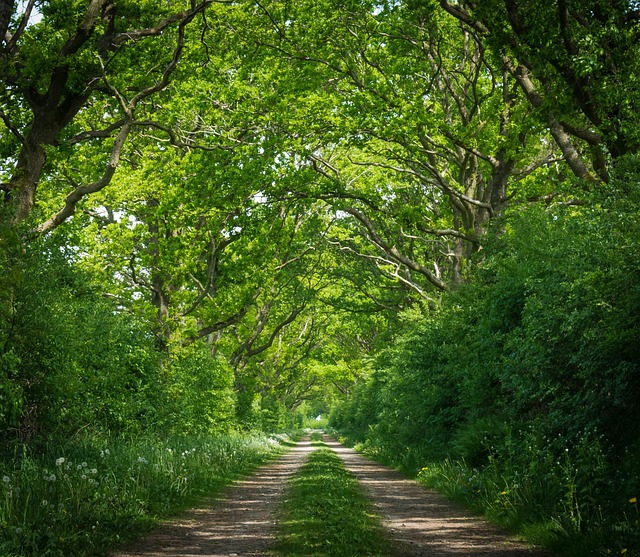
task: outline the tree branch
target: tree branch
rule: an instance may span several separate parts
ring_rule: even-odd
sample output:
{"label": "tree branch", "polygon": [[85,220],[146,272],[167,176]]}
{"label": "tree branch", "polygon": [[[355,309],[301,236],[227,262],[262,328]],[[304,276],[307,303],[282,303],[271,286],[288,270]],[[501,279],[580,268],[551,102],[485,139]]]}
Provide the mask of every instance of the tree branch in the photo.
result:
{"label": "tree branch", "polygon": [[[6,36],[7,40],[5,49],[8,53],[13,54],[18,41],[22,35],[26,27],[31,16],[32,11],[35,5],[36,0],[29,0],[21,17],[18,23],[18,26],[12,34],[8,32],[8,27],[3,30],[2,24],[0,24],[0,37]],[[8,1],[1,3],[10,6],[14,2]]]}
{"label": "tree branch", "polygon": [[[185,26],[195,17],[197,10],[187,13],[179,23],[177,40],[171,60],[165,67],[161,78],[152,85],[144,89],[135,95],[129,101],[114,87],[108,82],[105,67],[103,63],[103,81],[107,87],[117,99],[124,113],[123,123],[112,147],[110,158],[105,170],[100,178],[92,183],[78,187],[66,197],[65,204],[61,210],[46,221],[35,228],[32,233],[43,234],[55,228],[74,214],[78,203],[86,196],[98,192],[104,188],[111,182],[119,163],[122,150],[133,126],[133,118],[136,107],[144,99],[162,90],[168,85],[170,77],[176,68],[184,48]],[[71,53],[80,46],[78,37],[89,31],[106,0],[92,0],[86,13],[84,21],[75,37],[69,39],[63,48],[63,52]],[[107,129],[117,129],[114,124]],[[200,5],[200,9],[209,2]]]}
{"label": "tree branch", "polygon": [[[209,5],[213,3],[213,0],[207,0],[189,9],[172,15],[162,20],[154,26],[146,28],[117,34],[112,39],[112,45],[117,46],[126,42],[137,40],[141,38],[160,35],[163,31],[173,23],[178,21],[182,22],[190,22],[197,14],[201,12]],[[226,4],[231,2],[222,2]]]}
{"label": "tree branch", "polygon": [[220,253],[229,245],[234,241],[237,240],[237,237],[228,237],[216,244],[212,239],[210,243],[211,247],[211,253],[210,253],[206,271],[207,281],[206,285],[199,284],[201,291],[196,299],[186,311],[182,313],[183,317],[188,315],[197,309],[206,297],[211,297],[211,291],[217,271],[219,258]]}
{"label": "tree branch", "polygon": [[9,50],[9,45],[12,41],[12,37],[10,32],[9,27],[14,9],[14,0],[0,0],[0,44],[4,41],[7,46],[2,50]]}
{"label": "tree branch", "polygon": [[248,348],[244,354],[243,359],[247,359],[256,355],[266,350],[273,345],[274,340],[282,329],[294,321],[298,316],[306,307],[306,302],[300,306],[291,311],[288,317],[282,321],[277,325],[267,341],[263,344],[256,348]]}
{"label": "tree branch", "polygon": [[[348,246],[344,246],[338,242],[330,242],[334,244],[337,243],[342,251],[346,251],[352,253],[357,256],[366,259],[374,260],[378,269],[382,274],[394,280],[398,280],[409,287],[420,295],[422,298],[431,303],[436,303],[435,299],[427,295],[426,293],[418,284],[404,276],[400,272],[400,263],[377,255],[367,254],[359,252]],[[391,267],[395,270],[391,272],[380,265],[386,265]]]}
{"label": "tree branch", "polygon": [[356,218],[365,228],[371,241],[383,251],[408,268],[426,277],[430,283],[440,290],[447,290],[447,285],[428,269],[407,257],[398,250],[396,246],[392,246],[379,236],[372,221],[362,213],[356,209],[351,207],[341,209]]}
{"label": "tree branch", "polygon": [[446,0],[440,0],[440,5],[444,10],[457,19],[482,34],[488,34],[488,30],[486,26],[480,22],[475,20],[462,8],[458,5],[451,4]]}
{"label": "tree branch", "polygon": [[240,322],[245,317],[259,295],[261,291],[259,288],[256,293],[252,297],[239,311],[223,320],[221,320],[211,325],[202,328],[197,331],[196,338],[190,339],[193,341],[203,338],[209,335],[227,328]]}
{"label": "tree branch", "polygon": [[0,111],[0,117],[9,131],[15,136],[22,145],[25,145],[26,142],[25,139],[20,132],[17,127],[15,127],[6,114],[2,111]]}
{"label": "tree branch", "polygon": [[[590,181],[597,181],[598,179],[589,169],[582,159],[571,139],[571,137],[550,111],[545,111],[548,126],[549,130],[565,157],[565,160],[574,174],[578,177]],[[503,60],[506,66],[519,84],[523,90],[529,101],[536,108],[540,108],[543,104],[543,100],[540,94],[537,90],[530,76],[529,68],[521,64],[516,67],[506,56]]]}
{"label": "tree branch", "polygon": [[103,138],[110,137],[114,131],[119,129],[125,124],[126,120],[124,118],[114,122],[102,130],[91,130],[82,132],[66,140],[65,142],[70,145],[74,145],[83,141],[91,139]]}
{"label": "tree branch", "polygon": [[131,130],[131,122],[129,121],[121,128],[112,148],[110,159],[102,176],[97,180],[90,184],[77,187],[75,190],[66,197],[65,204],[61,210],[46,221],[35,228],[33,234],[43,234],[55,228],[74,214],[76,209],[77,203],[86,196],[97,192],[101,190],[109,184],[118,166],[122,149]]}

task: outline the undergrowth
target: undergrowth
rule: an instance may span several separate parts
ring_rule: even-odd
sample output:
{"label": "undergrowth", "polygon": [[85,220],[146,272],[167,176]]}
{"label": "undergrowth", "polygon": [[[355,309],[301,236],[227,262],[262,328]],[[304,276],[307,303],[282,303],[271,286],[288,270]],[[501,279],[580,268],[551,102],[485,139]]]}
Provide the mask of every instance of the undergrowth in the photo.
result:
{"label": "undergrowth", "polygon": [[185,509],[281,451],[288,438],[284,436],[246,435],[220,435],[129,440],[107,439],[89,439],[44,447],[38,455],[24,447],[16,448],[0,462],[0,556],[8,557],[79,557],[104,555],[106,551],[149,530],[159,519],[173,515]]}
{"label": "undergrowth", "polygon": [[555,461],[549,470],[541,470],[541,465],[531,471],[507,469],[495,462],[480,468],[471,467],[464,461],[447,459],[424,467],[418,474],[418,479],[427,486],[436,489],[451,499],[462,503],[485,516],[492,521],[522,535],[527,541],[546,548],[563,557],[577,557],[615,555],[630,557],[640,557],[640,517],[636,495],[620,501],[618,513],[605,513],[591,492],[597,488],[597,479],[592,479],[592,486],[582,482],[580,466],[576,464],[575,457],[567,453],[563,459]]}
{"label": "undergrowth", "polygon": [[[471,463],[464,458],[431,459],[425,454],[408,449],[401,453],[385,450],[385,446],[367,441],[358,443],[352,438],[339,437],[375,460],[399,469],[408,476],[414,476],[427,487],[432,488],[524,538],[530,543],[549,549],[560,557],[595,557],[621,555],[628,557],[640,557],[640,514],[636,489],[627,490],[621,495],[621,489],[608,474],[601,445],[593,439],[567,446],[563,437],[549,439],[528,430],[520,432],[521,440],[515,443],[517,435],[512,436],[509,450],[490,447],[485,462]],[[628,485],[637,484],[637,477],[630,471]],[[416,467],[416,462],[423,462],[422,468]]]}

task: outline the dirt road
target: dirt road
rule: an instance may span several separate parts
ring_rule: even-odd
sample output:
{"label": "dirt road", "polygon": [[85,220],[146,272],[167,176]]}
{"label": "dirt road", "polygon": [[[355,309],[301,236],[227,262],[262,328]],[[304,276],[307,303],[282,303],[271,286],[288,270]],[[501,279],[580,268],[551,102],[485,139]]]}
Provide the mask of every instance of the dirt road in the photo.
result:
{"label": "dirt road", "polygon": [[500,529],[470,514],[433,491],[425,489],[413,480],[409,480],[396,471],[363,457],[351,449],[344,447],[334,440],[327,438],[324,442],[342,458],[346,468],[356,476],[367,491],[389,534],[395,555],[399,557],[425,556],[430,557],[472,556],[493,557],[552,557],[547,553],[537,551],[518,541]]}
{"label": "dirt road", "polygon": [[[505,557],[551,557],[550,555],[530,548],[514,539],[495,527],[470,515],[433,492],[426,490],[414,481],[408,480],[395,471],[365,458],[327,437],[324,442],[342,458],[346,467],[362,482],[389,534],[396,557],[451,557],[460,556]],[[276,510],[287,483],[314,448],[306,437],[279,460],[262,467],[252,476],[233,485],[217,498],[190,512],[181,519],[163,525],[147,537],[111,557],[214,557],[269,556],[275,539]]]}
{"label": "dirt road", "polygon": [[276,513],[278,502],[288,481],[313,449],[308,438],[304,439],[277,461],[261,467],[250,477],[235,484],[223,492],[219,498],[209,501],[200,508],[192,510],[184,518],[163,525],[146,538],[133,544],[125,551],[113,555],[113,557],[202,557],[263,556],[267,555],[275,537]]}

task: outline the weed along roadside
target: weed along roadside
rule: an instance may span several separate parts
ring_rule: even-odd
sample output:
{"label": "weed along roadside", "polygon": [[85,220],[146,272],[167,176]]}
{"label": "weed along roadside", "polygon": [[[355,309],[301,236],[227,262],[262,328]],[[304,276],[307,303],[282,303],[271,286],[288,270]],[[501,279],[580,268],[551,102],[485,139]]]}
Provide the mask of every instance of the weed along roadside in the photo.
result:
{"label": "weed along roadside", "polygon": [[389,554],[389,546],[379,519],[374,513],[372,504],[355,476],[345,468],[339,456],[322,441],[322,434],[313,433],[311,443],[317,447],[309,456],[305,463],[290,481],[280,508],[280,520],[276,550],[280,556],[354,557],[358,556],[381,557]]}
{"label": "weed along roadside", "polygon": [[199,507],[194,508],[157,528],[146,537],[130,544],[126,548],[110,557],[195,557],[264,556],[273,555],[277,517],[276,511],[285,491],[287,483],[305,461],[309,453],[316,448],[311,446],[308,436],[304,437],[296,443],[285,442],[289,449],[277,458],[259,467],[254,473],[239,480],[226,488],[213,499],[202,500]]}
{"label": "weed along roadside", "polygon": [[206,557],[250,556],[381,557],[389,554],[398,557],[450,557],[454,555],[493,557],[548,557],[508,537],[502,531],[461,511],[458,507],[392,469],[368,459],[319,432],[295,442],[285,436],[239,436],[221,435],[196,441],[176,438],[154,443],[128,445],[113,443],[108,447],[85,447],[50,453],[39,461],[25,457],[20,467],[7,472],[2,488],[12,490],[1,508],[2,530],[0,557],[176,557],[199,556]]}
{"label": "weed along roadside", "polygon": [[169,519],[221,491],[223,487],[252,472],[260,465],[284,453],[292,444],[286,435],[219,435],[138,439],[134,442],[115,439],[97,442],[93,439],[69,442],[66,446],[45,448],[39,456],[27,452],[9,461],[0,461],[0,553],[0,557],[41,557],[45,555],[64,557],[98,556],[116,548],[125,541],[135,539],[157,526],[160,521]]}

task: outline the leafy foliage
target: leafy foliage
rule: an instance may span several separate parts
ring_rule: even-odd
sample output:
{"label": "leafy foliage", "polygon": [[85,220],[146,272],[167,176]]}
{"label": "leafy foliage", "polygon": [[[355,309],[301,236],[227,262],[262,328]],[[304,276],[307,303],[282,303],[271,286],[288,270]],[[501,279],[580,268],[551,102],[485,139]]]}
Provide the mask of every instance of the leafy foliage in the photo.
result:
{"label": "leafy foliage", "polygon": [[[640,487],[640,480],[631,463],[640,435],[633,418],[640,410],[637,399],[640,325],[635,308],[638,302],[638,233],[634,215],[638,214],[637,170],[629,166],[617,184],[627,195],[596,196],[586,208],[556,207],[547,211],[534,206],[511,216],[509,228],[488,244],[471,283],[449,298],[439,313],[410,322],[387,357],[378,363],[378,370],[331,419],[334,425],[353,429],[372,451],[416,471],[429,464],[428,472],[421,472],[434,485],[443,486],[514,523],[536,523],[556,517],[565,535],[581,537],[593,546],[592,536],[599,532],[599,542],[614,548],[623,542],[613,535],[625,521],[624,504]],[[449,465],[431,465],[446,458]]]}

